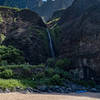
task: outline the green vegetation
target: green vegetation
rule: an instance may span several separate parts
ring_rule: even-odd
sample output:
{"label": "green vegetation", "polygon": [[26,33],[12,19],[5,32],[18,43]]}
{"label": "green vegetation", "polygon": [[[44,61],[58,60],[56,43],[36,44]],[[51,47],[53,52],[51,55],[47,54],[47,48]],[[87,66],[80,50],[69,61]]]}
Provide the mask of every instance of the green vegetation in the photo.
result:
{"label": "green vegetation", "polygon": [[60,19],[61,18],[56,18],[52,20],[47,23],[48,24],[57,23]]}
{"label": "green vegetation", "polygon": [[[52,67],[48,66],[48,68],[45,68],[45,65],[42,64],[38,65],[31,65],[27,64],[19,65],[6,65],[6,64],[2,66],[0,66],[0,79],[1,77],[4,83],[4,81],[7,83],[4,85],[7,85],[6,87],[10,88],[15,86],[13,84],[15,81],[15,85],[16,87],[19,83],[19,87],[20,86],[24,88],[27,86],[32,87],[34,87],[34,84],[38,86],[39,85],[64,85],[63,82],[64,79],[68,77],[69,79],[69,77],[65,75],[67,74],[63,74],[64,72],[65,71],[60,69],[62,68],[56,67],[56,62],[58,61],[56,61],[52,59],[51,58],[51,62],[54,62],[54,66],[51,68]],[[48,60],[49,65],[50,65],[51,65],[50,63],[50,59]],[[8,81],[9,79],[11,84],[9,86],[9,81]],[[3,85],[0,85],[4,88],[5,86]],[[28,81],[30,78],[30,84]],[[8,80],[5,80],[6,78]],[[14,81],[14,82],[11,81],[15,80]],[[67,71],[66,73],[68,74]],[[22,80],[25,79],[27,80]],[[31,84],[34,83],[33,85]],[[33,80],[34,78],[34,82]],[[28,85],[25,85],[26,84]]]}
{"label": "green vegetation", "polygon": [[[0,86],[2,89],[6,89],[7,88],[12,90],[17,87],[21,87],[20,88],[24,89],[28,87],[30,87],[35,88],[39,83],[39,81],[42,77],[43,79],[44,71],[44,66],[43,64],[37,65],[32,65],[24,64],[22,65],[12,65],[0,66],[0,79],[1,77],[0,82]],[[34,78],[35,80],[32,79]]]}
{"label": "green vegetation", "polygon": [[71,62],[67,59],[60,59],[57,61],[56,62],[55,66],[60,68],[61,69],[66,70],[64,69],[68,69],[71,64]]}
{"label": "green vegetation", "polygon": [[65,73],[64,71],[62,75],[64,79],[73,80],[73,78],[72,74],[68,73],[70,72],[65,71]]}
{"label": "green vegetation", "polygon": [[53,76],[52,75],[51,81],[50,79],[51,84],[56,85],[62,85],[63,84],[61,79],[60,75],[56,74]]}
{"label": "green vegetation", "polygon": [[12,77],[13,75],[13,71],[11,70],[6,70],[8,69],[5,70],[1,72],[0,73],[0,77],[7,79]]}
{"label": "green vegetation", "polygon": [[50,57],[47,61],[48,66],[50,67],[54,67],[55,63],[55,59],[51,58]]}
{"label": "green vegetation", "polygon": [[19,11],[23,10],[16,7],[12,7],[6,6],[0,6],[0,8],[9,9],[10,9],[13,10],[11,9],[18,11]]}
{"label": "green vegetation", "polygon": [[55,72],[53,68],[47,68],[45,72],[46,76],[50,76],[49,77],[53,76]]}
{"label": "green vegetation", "polygon": [[25,62],[24,57],[21,55],[23,55],[21,51],[11,46],[5,47],[7,46],[0,46],[0,57],[1,65],[3,61],[5,61],[9,64],[21,64]]}
{"label": "green vegetation", "polygon": [[78,84],[88,87],[90,86],[91,87],[95,87],[95,82],[91,81],[79,81],[73,80],[74,78],[72,77],[74,77],[70,72],[69,70],[68,72],[66,68],[68,68],[70,64],[68,60],[66,59],[62,59],[54,60],[54,62],[52,58],[51,62],[52,60],[54,63],[54,65],[52,67],[50,66],[49,65],[51,65],[49,61],[47,69],[44,64],[36,65],[22,64],[24,65],[8,65],[0,66],[0,86],[3,90],[4,89],[8,88],[13,90],[14,88],[19,87],[23,89],[28,88],[26,87],[30,87],[34,88],[38,86],[46,85],[50,86],[54,85],[67,86],[64,83],[64,82],[69,81],[71,81]]}
{"label": "green vegetation", "polygon": [[0,35],[0,43],[1,45],[3,41],[4,41],[6,37],[2,32]]}
{"label": "green vegetation", "polygon": [[0,23],[4,22],[3,21],[2,15],[0,13]]}
{"label": "green vegetation", "polygon": [[29,79],[7,79],[9,80],[4,79],[0,79],[0,87],[5,90],[7,88],[13,91],[15,89],[13,88],[19,87],[23,89],[27,88],[28,87],[34,87],[32,88],[36,87],[36,85],[34,81]]}
{"label": "green vegetation", "polygon": [[[32,79],[33,76],[37,77],[37,75],[39,76],[38,74],[35,74],[36,73],[40,72],[39,73],[41,77],[41,74],[43,70],[44,73],[44,65],[43,64],[37,65],[35,65],[31,66],[33,65],[24,64],[22,65],[10,65],[0,66],[0,77],[5,79],[6,78],[18,78],[16,79],[23,78],[30,78],[31,77]],[[42,71],[38,71],[36,70],[40,70]]]}
{"label": "green vegetation", "polygon": [[14,88],[19,87],[23,89],[30,87],[34,88],[38,86],[45,85],[50,85],[48,86],[55,85],[65,86],[64,82],[71,81],[84,86],[89,87],[95,87],[95,82],[91,81],[76,81],[74,77],[69,70],[71,65],[71,61],[70,60],[65,58],[61,59],[53,59],[49,58],[47,61],[46,65],[42,64],[36,65],[30,65],[26,63],[25,62],[24,58],[21,51],[11,46],[5,47],[7,46],[0,46],[0,87],[3,89],[9,88],[10,90],[14,90]]}

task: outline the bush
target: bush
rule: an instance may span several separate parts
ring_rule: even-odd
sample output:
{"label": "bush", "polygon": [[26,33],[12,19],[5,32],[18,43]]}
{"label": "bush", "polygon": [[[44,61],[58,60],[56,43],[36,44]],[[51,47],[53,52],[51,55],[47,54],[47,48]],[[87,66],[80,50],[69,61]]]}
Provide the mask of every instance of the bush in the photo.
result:
{"label": "bush", "polygon": [[8,64],[6,60],[1,60],[0,65],[6,66]]}
{"label": "bush", "polygon": [[5,70],[4,66],[0,66],[0,73]]}
{"label": "bush", "polygon": [[6,79],[14,77],[12,76],[14,75],[12,70],[6,70],[2,72],[1,71],[0,75],[2,78],[6,78]]}
{"label": "bush", "polygon": [[62,84],[60,75],[56,74],[53,76],[52,77],[50,80],[51,84],[54,85],[61,85]]}
{"label": "bush", "polygon": [[64,69],[64,70],[69,68],[69,67],[71,63],[69,60],[65,59],[59,59],[61,60],[57,60],[55,66],[61,68],[59,69]]}
{"label": "bush", "polygon": [[38,68],[44,68],[46,66],[43,64],[38,64],[40,65],[35,65],[37,69]]}
{"label": "bush", "polygon": [[17,87],[25,88],[24,87],[24,86],[19,80],[11,79],[0,79],[0,88],[2,88],[4,90],[7,88],[11,90],[12,90]]}
{"label": "bush", "polygon": [[[14,74],[13,77],[14,78],[30,78],[37,75],[38,74],[41,74],[43,72],[44,74],[44,70],[45,68],[43,64],[37,65],[21,64],[23,65],[12,65],[0,66],[0,71],[1,73],[6,70],[12,70]],[[37,77],[41,76],[42,77],[41,75],[37,76]]]}
{"label": "bush", "polygon": [[23,89],[30,87],[35,88],[37,84],[35,84],[37,83],[32,80],[28,79],[0,79],[0,88],[4,89],[2,90],[8,89],[13,90],[14,88],[19,87]]}
{"label": "bush", "polygon": [[64,79],[72,80],[72,75],[68,72],[64,72],[63,71],[62,76]]}
{"label": "bush", "polygon": [[55,66],[60,68],[64,65],[64,61],[63,60],[60,60],[56,61],[56,62]]}
{"label": "bush", "polygon": [[7,61],[8,64],[20,64],[25,62],[25,60],[23,56],[22,57],[22,52],[21,51],[17,49],[12,46],[7,46],[9,47],[4,46],[0,46],[0,60],[3,61]]}
{"label": "bush", "polygon": [[46,69],[45,73],[47,77],[49,77],[53,76],[55,71],[54,70],[53,68],[49,68],[47,69]]}
{"label": "bush", "polygon": [[44,72],[40,72],[42,73],[36,73],[38,74],[34,75],[34,77],[36,80],[39,79],[46,77],[45,76]]}
{"label": "bush", "polygon": [[47,61],[47,65],[50,67],[54,67],[55,63],[55,59],[49,58]]}

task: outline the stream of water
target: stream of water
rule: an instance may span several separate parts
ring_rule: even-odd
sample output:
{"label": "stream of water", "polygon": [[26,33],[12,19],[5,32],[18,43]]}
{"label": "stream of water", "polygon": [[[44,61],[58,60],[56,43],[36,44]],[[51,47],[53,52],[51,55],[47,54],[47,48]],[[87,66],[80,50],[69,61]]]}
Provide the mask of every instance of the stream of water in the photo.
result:
{"label": "stream of water", "polygon": [[50,49],[52,58],[55,58],[55,52],[53,46],[52,40],[49,29],[47,27],[47,31],[49,40]]}

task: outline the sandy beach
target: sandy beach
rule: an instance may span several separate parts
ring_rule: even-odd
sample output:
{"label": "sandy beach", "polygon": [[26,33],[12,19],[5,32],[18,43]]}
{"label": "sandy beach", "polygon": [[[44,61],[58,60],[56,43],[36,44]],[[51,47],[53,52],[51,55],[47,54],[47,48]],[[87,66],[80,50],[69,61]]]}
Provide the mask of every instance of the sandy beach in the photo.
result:
{"label": "sandy beach", "polygon": [[6,94],[2,93],[0,95],[0,100],[100,100],[100,93],[85,93],[77,94],[73,93],[64,95],[60,95],[56,94],[58,95],[54,94],[28,94],[14,93],[4,93]]}

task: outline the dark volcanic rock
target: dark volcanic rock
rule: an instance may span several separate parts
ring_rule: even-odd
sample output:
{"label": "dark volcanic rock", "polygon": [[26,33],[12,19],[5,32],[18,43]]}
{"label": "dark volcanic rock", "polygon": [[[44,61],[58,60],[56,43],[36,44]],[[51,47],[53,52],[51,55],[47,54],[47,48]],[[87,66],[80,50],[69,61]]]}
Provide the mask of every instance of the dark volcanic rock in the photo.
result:
{"label": "dark volcanic rock", "polygon": [[0,89],[0,93],[3,93],[3,91],[4,90]]}
{"label": "dark volcanic rock", "polygon": [[[100,30],[100,18],[99,20],[100,14],[100,7],[99,7],[100,5],[95,5],[97,6],[94,6],[90,8],[81,16],[76,19],[77,20],[72,21],[72,23],[69,22],[69,25],[68,22],[66,26],[65,23],[62,29],[63,31],[62,41],[62,45],[61,47],[62,49],[60,51],[61,54],[60,55],[72,57],[78,57],[80,59],[81,57],[82,62],[80,63],[84,63],[84,59],[85,61],[85,65],[83,66],[88,66],[93,69],[95,73],[96,72],[97,75],[100,75],[99,72],[100,74],[100,69],[99,67],[100,63],[98,61],[100,58],[99,51],[100,53],[100,48],[99,44],[100,46],[99,38],[100,34],[99,36]],[[91,74],[90,76],[92,77]],[[68,25],[70,26],[67,26]]]}
{"label": "dark volcanic rock", "polygon": [[5,93],[9,93],[10,91],[10,90],[6,88],[5,91]]}
{"label": "dark volcanic rock", "polygon": [[36,64],[44,62],[46,58],[48,55],[48,44],[46,34],[46,27],[42,20],[39,16],[39,15],[34,12],[31,11],[26,9],[22,10],[19,10],[1,7],[0,10],[1,21],[0,26],[0,33],[4,34],[6,38],[4,39],[6,40],[2,41],[2,44],[9,46],[7,45],[12,45],[17,48],[23,51],[26,61],[30,63],[31,64]]}
{"label": "dark volcanic rock", "polygon": [[60,22],[60,24],[63,24],[69,21],[73,21],[74,20],[78,17],[82,15],[86,10],[94,5],[99,3],[99,1],[97,0],[75,0],[72,5],[73,6],[71,6],[67,9],[65,10]]}
{"label": "dark volcanic rock", "polygon": [[94,78],[100,77],[100,61],[99,63],[100,57],[100,2],[99,4],[98,0],[75,0],[71,7],[70,7],[64,11],[63,15],[58,23],[61,28],[62,32],[62,35],[60,31],[60,35],[61,37],[60,40],[60,45],[58,45],[59,51],[59,56],[61,57],[65,57],[70,58],[72,59],[74,68],[77,67],[81,68],[84,67],[83,70],[85,72],[84,75],[88,77],[85,78],[95,79]]}

